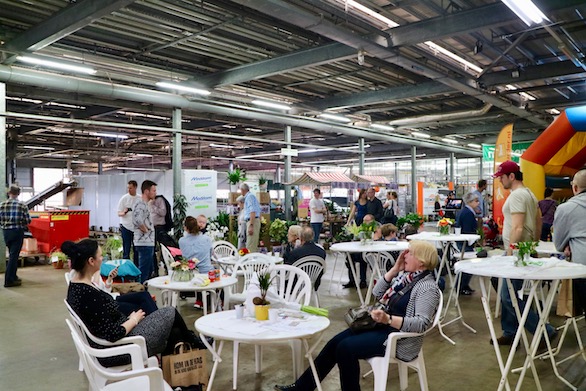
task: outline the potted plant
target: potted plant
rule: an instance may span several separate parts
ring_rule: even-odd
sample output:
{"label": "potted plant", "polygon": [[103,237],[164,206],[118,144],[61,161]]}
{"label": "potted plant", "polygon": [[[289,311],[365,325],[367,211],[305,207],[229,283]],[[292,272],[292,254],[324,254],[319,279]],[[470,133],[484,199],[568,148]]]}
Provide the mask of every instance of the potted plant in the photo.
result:
{"label": "potted plant", "polygon": [[269,228],[269,235],[272,241],[279,244],[285,243],[287,241],[288,227],[286,222],[280,219],[275,219],[271,224]]}
{"label": "potted plant", "polygon": [[253,303],[255,306],[255,318],[258,320],[268,320],[269,316],[270,303],[265,299],[273,279],[271,277],[269,272],[264,271],[257,273],[258,280],[258,284],[260,291],[260,297],[256,297],[253,299]]}
{"label": "potted plant", "polygon": [[186,215],[188,204],[187,200],[185,196],[181,194],[175,194],[173,201],[173,237],[177,242],[183,235],[183,228],[184,222]]}
{"label": "potted plant", "polygon": [[117,235],[109,236],[102,249],[104,254],[109,254],[110,259],[120,259],[123,251],[123,245],[121,237]]}
{"label": "potted plant", "polygon": [[454,222],[454,220],[449,218],[443,218],[437,222],[438,232],[439,230],[440,235],[449,235],[450,233],[450,228]]}
{"label": "potted plant", "polygon": [[261,174],[258,179],[259,186],[259,190],[262,192],[266,192],[267,191],[268,183],[268,179]]}
{"label": "potted plant", "polygon": [[230,185],[232,192],[232,186],[237,185],[238,185],[239,182],[247,180],[246,179],[244,172],[239,168],[234,168],[236,169],[227,172],[227,178]]}
{"label": "potted plant", "polygon": [[189,259],[181,258],[180,260],[172,262],[170,266],[173,272],[171,278],[172,281],[185,282],[191,281],[196,271],[196,266],[199,261],[197,258]]}
{"label": "potted plant", "polygon": [[530,256],[535,250],[539,243],[531,241],[520,241],[522,242],[514,243],[510,244],[511,249],[513,250],[513,254],[516,258],[514,264],[516,266],[526,266],[531,263]]}
{"label": "potted plant", "polygon": [[60,251],[55,251],[50,254],[50,258],[53,266],[56,269],[63,269],[64,265],[64,263],[68,260],[67,255]]}
{"label": "potted plant", "polygon": [[359,235],[361,242],[362,245],[367,244],[372,242],[373,237],[374,233],[376,230],[378,225],[376,221],[374,221],[370,223],[362,223],[359,227]]}
{"label": "potted plant", "polygon": [[424,220],[423,216],[420,215],[416,213],[410,213],[403,217],[400,217],[397,222],[397,226],[399,229],[403,229],[406,225],[410,225],[411,226],[416,230],[418,230],[421,225],[423,224]]}

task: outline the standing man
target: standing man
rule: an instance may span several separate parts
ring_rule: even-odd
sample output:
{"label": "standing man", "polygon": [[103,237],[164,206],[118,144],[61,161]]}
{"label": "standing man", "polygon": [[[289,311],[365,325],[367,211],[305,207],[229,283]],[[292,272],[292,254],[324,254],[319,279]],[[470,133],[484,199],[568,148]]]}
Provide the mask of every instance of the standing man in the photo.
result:
{"label": "standing man", "polygon": [[[574,196],[566,202],[560,205],[556,210],[553,224],[554,230],[553,237],[557,251],[564,251],[565,255],[572,258],[572,261],[578,263],[586,265],[586,169],[582,169],[575,174],[571,183],[572,189]],[[586,279],[573,279],[573,295],[576,312],[575,317],[586,312]]]}
{"label": "standing man", "polygon": [[367,205],[366,203],[367,210],[367,214],[372,215],[377,222],[381,222],[382,217],[384,212],[383,207],[381,200],[376,197],[376,193],[374,188],[370,187],[367,191]]}
{"label": "standing man", "polygon": [[[130,249],[133,244],[134,234],[134,226],[132,220],[132,212],[134,204],[138,198],[136,196],[137,184],[136,180],[130,180],[127,185],[128,193],[121,197],[118,206],[118,215],[120,218],[120,232],[122,237],[123,247],[123,259],[130,259]],[[138,265],[138,255],[135,248],[134,253],[134,262],[137,267]]]}
{"label": "standing man", "polygon": [[134,229],[134,246],[135,250],[138,254],[138,266],[141,272],[141,284],[148,280],[153,272],[154,258],[155,233],[149,206],[156,197],[156,183],[149,180],[144,180],[141,185],[141,198],[136,201],[132,213],[132,218]]}
{"label": "standing man", "polygon": [[[507,255],[512,255],[510,244],[526,241],[539,241],[541,225],[541,214],[539,210],[537,198],[523,183],[523,175],[518,164],[512,161],[504,161],[492,177],[499,178],[504,188],[512,190],[503,207],[504,224],[502,236]],[[497,339],[498,345],[512,345],[518,326],[518,322],[505,281],[501,294],[502,309],[501,314],[501,324],[503,331],[503,335]],[[525,323],[525,328],[533,334],[536,330],[539,318],[531,309]],[[550,340],[556,337],[558,332],[548,323],[546,327]],[[523,280],[511,280],[515,291],[522,290]],[[518,303],[520,311],[523,312],[526,302],[519,298]]]}
{"label": "standing man", "polygon": [[313,192],[314,196],[311,200],[309,204],[310,209],[311,213],[310,220],[311,227],[313,230],[313,242],[317,244],[319,243],[319,238],[324,220],[324,217],[327,211],[324,203],[321,197],[321,193],[320,189],[315,188]]}
{"label": "standing man", "polygon": [[246,248],[251,252],[257,252],[258,248],[261,222],[260,224],[260,205],[257,199],[250,191],[248,185],[244,183],[240,187],[242,195],[245,197],[244,202],[244,219],[247,225]]}
{"label": "standing man", "polygon": [[4,239],[5,243],[9,250],[9,261],[6,270],[4,287],[15,287],[21,285],[21,279],[17,277],[18,258],[23,244],[24,236],[24,232],[31,220],[27,206],[22,202],[17,199],[20,193],[20,188],[16,185],[11,185],[8,192],[8,199],[0,204],[0,226],[3,231]]}
{"label": "standing man", "polygon": [[479,203],[474,209],[477,218],[478,217],[483,218],[487,216],[487,209],[483,194],[487,187],[487,180],[482,179],[477,182],[477,189],[473,193],[478,197]]}

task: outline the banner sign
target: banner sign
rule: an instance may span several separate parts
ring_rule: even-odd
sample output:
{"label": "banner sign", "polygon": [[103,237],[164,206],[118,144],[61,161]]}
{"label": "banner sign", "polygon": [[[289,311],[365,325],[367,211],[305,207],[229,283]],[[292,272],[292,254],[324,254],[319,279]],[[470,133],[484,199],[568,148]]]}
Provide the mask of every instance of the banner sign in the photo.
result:
{"label": "banner sign", "polygon": [[[505,161],[511,160],[513,124],[507,124],[501,131],[497,139],[494,152],[494,172],[497,172],[498,166]],[[500,179],[495,178],[493,182],[493,217],[499,228],[499,232],[502,233],[503,221],[504,216],[502,210],[504,204],[510,192],[503,187]]]}
{"label": "banner sign", "polygon": [[183,178],[182,183],[183,189],[183,193],[186,198],[188,203],[187,216],[191,216],[195,217],[202,214],[209,218],[214,218],[217,214],[217,200],[216,196],[217,182],[217,172],[212,170],[182,170]]}
{"label": "banner sign", "polygon": [[[519,163],[519,158],[532,143],[533,142],[523,142],[519,143],[511,143],[511,159],[517,163]],[[491,145],[483,145],[483,161],[494,161],[495,146]]]}

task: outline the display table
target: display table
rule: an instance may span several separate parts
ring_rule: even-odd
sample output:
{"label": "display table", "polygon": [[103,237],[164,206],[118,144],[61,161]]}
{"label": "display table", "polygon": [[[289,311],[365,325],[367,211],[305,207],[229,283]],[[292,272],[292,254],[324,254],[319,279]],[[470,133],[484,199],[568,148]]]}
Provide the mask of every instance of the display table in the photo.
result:
{"label": "display table", "polygon": [[[409,240],[422,240],[427,241],[441,245],[443,253],[438,270],[441,271],[445,267],[447,268],[450,285],[448,298],[444,308],[444,312],[438,324],[438,329],[441,335],[451,343],[455,345],[455,342],[444,333],[443,327],[447,326],[456,321],[460,320],[463,325],[474,333],[477,331],[464,321],[459,303],[459,297],[460,279],[455,279],[450,266],[449,260],[450,246],[459,242],[465,242],[464,247],[466,244],[471,245],[481,237],[476,234],[457,234],[442,235],[438,232],[423,232],[418,234],[410,235],[406,238]],[[449,321],[445,321],[452,299],[457,312],[457,316]],[[460,250],[460,260],[464,259],[466,253]],[[442,273],[438,273],[435,280],[438,281]]]}
{"label": "display table", "polygon": [[357,275],[356,267],[351,258],[352,253],[383,252],[398,251],[402,251],[408,248],[409,243],[404,241],[374,241],[367,244],[361,244],[361,242],[356,241],[354,242],[347,242],[337,243],[331,246],[330,250],[345,254],[347,262],[350,266],[350,270],[356,283],[356,288],[362,307],[366,304],[358,283],[359,279]]}
{"label": "display table", "polygon": [[[550,359],[554,372],[559,379],[574,389],[559,373],[553,357],[551,345],[545,327],[560,281],[564,279],[586,278],[586,266],[553,258],[537,258],[533,261],[543,262],[541,266],[534,266],[518,267],[514,266],[515,257],[509,256],[494,257],[459,261],[455,267],[457,273],[463,272],[481,276],[480,284],[482,295],[482,303],[501,374],[501,379],[498,386],[499,391],[505,388],[509,391],[511,388],[509,383],[508,376],[511,372],[514,355],[521,339],[523,340],[526,356],[516,387],[516,391],[520,389],[528,368],[530,367],[538,390],[542,388],[534,362],[542,336],[545,338]],[[490,309],[488,295],[491,277],[504,278],[507,285],[519,324],[507,361],[504,364],[494,327]],[[511,282],[514,278],[529,282],[530,288],[523,313],[520,313],[517,297]],[[533,304],[538,308],[539,320],[536,331],[530,343],[524,328],[526,319]],[[537,299],[537,289],[543,280],[551,280],[551,286],[543,304]]]}
{"label": "display table", "polygon": [[[211,391],[218,366],[221,361],[221,354],[224,341],[234,341],[258,345],[294,341],[301,341],[305,349],[307,358],[315,378],[318,390],[322,390],[313,359],[312,352],[321,339],[321,333],[331,324],[327,317],[314,316],[303,312],[287,310],[270,309],[271,317],[277,320],[259,321],[247,316],[241,319],[236,319],[236,311],[234,310],[213,313],[195,320],[195,329],[201,334],[201,339],[212,354],[214,363],[211,373],[207,390]],[[233,388],[236,389],[237,381],[238,362],[234,359],[233,366]],[[205,336],[213,337],[216,341],[213,346],[208,343]],[[308,340],[317,335],[319,337],[310,348]],[[300,374],[301,368],[297,366],[297,373],[293,373],[296,379]],[[257,373],[260,372],[260,363],[257,362]],[[291,314],[295,317],[286,317],[282,314]],[[215,348],[219,340],[219,346]]]}
{"label": "display table", "polygon": [[[193,292],[204,292],[202,296],[204,316],[207,314],[207,296],[205,292],[209,292],[211,296],[211,311],[221,310],[221,301],[217,300],[217,291],[221,289],[223,290],[236,284],[238,280],[234,277],[228,276],[222,276],[219,281],[212,282],[205,286],[199,286],[189,282],[180,282],[172,281],[169,276],[161,276],[145,281],[145,285],[149,287],[165,290],[172,290],[175,297],[174,303],[181,291]],[[203,278],[207,278],[207,274],[198,274]]]}

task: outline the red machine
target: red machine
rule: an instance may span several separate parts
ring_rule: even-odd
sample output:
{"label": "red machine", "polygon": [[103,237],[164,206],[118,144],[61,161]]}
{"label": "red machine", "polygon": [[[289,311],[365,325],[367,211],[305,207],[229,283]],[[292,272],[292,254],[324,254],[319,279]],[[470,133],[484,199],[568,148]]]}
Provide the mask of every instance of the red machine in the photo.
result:
{"label": "red machine", "polygon": [[33,237],[37,239],[39,251],[48,254],[60,248],[63,242],[69,240],[76,241],[80,239],[89,237],[89,211],[85,210],[65,210],[61,211],[52,211],[30,212],[32,219],[29,229],[33,235]]}

